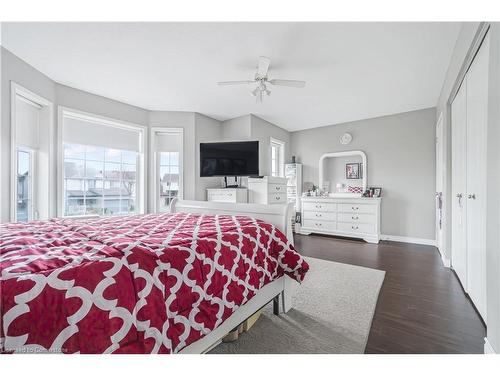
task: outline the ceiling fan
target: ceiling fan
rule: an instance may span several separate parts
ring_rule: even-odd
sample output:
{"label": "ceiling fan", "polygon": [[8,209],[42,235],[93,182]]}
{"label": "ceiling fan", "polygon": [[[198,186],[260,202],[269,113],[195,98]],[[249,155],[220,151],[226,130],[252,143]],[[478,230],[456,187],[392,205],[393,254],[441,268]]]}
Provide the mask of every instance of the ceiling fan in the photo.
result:
{"label": "ceiling fan", "polygon": [[276,79],[268,79],[268,71],[271,61],[269,57],[264,56],[260,56],[258,66],[254,80],[228,81],[218,82],[218,85],[224,86],[229,85],[256,84],[256,87],[250,91],[251,95],[256,97],[256,101],[261,103],[264,95],[270,96],[271,92],[267,86],[269,84],[276,86],[283,86],[299,88],[305,87],[305,81]]}

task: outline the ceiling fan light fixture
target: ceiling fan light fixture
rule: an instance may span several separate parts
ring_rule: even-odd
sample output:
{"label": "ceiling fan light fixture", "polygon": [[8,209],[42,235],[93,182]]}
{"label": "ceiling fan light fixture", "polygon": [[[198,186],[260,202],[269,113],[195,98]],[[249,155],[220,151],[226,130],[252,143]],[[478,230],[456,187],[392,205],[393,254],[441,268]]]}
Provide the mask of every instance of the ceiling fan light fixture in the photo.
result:
{"label": "ceiling fan light fixture", "polygon": [[229,85],[256,84],[256,87],[250,91],[250,95],[256,98],[257,102],[262,103],[263,95],[270,96],[271,92],[266,85],[269,84],[276,86],[283,86],[299,88],[303,88],[306,82],[304,81],[277,79],[268,79],[268,72],[270,64],[270,58],[265,56],[260,56],[257,70],[253,81],[248,80],[240,81],[226,81],[218,82],[218,84],[226,86]]}

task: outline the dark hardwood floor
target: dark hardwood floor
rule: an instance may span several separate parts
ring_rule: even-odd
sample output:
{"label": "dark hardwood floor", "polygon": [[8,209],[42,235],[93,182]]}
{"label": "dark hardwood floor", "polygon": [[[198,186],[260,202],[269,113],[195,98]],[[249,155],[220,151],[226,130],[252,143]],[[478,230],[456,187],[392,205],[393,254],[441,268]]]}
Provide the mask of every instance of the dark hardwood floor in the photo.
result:
{"label": "dark hardwood floor", "polygon": [[384,241],[377,245],[354,240],[315,235],[295,235],[295,246],[300,253],[307,256],[387,271],[379,297],[365,353],[483,353],[484,338],[486,333],[485,327],[474,307],[466,295],[453,271],[443,266],[436,247]]}

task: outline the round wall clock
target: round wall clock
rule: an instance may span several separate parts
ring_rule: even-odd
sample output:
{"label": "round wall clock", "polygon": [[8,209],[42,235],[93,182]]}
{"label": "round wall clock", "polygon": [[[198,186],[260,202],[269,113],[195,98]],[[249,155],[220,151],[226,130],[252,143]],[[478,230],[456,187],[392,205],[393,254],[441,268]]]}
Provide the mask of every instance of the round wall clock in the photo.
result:
{"label": "round wall clock", "polygon": [[339,139],[341,144],[345,145],[349,144],[352,140],[353,137],[352,136],[350,133],[344,133]]}

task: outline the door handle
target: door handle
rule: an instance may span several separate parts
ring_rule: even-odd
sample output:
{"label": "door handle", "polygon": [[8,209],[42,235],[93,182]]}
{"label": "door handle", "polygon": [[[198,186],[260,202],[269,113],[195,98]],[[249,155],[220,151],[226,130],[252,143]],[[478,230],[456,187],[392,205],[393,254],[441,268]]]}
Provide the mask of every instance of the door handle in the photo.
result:
{"label": "door handle", "polygon": [[476,198],[475,194],[469,194],[468,197],[470,199],[476,199]]}

